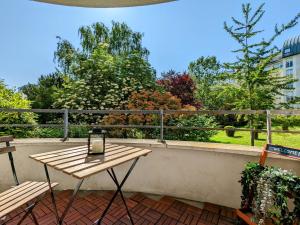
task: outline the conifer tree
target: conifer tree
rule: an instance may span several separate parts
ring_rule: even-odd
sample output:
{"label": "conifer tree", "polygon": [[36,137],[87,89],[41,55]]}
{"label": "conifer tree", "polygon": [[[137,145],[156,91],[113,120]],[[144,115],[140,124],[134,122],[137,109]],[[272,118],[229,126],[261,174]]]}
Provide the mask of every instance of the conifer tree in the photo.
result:
{"label": "conifer tree", "polygon": [[[272,62],[279,55],[281,51],[274,45],[274,41],[285,31],[297,25],[300,17],[300,12],[291,20],[288,23],[280,25],[275,25],[273,35],[267,39],[263,38],[257,41],[264,30],[257,29],[257,26],[265,14],[264,4],[261,4],[257,9],[253,11],[250,3],[242,5],[242,10],[243,18],[239,20],[233,17],[232,18],[233,25],[229,25],[224,21],[224,28],[240,46],[240,48],[232,52],[237,53],[236,62],[224,64],[233,73],[230,73],[231,78],[239,84],[244,93],[244,95],[237,104],[237,109],[249,109],[253,110],[274,108],[277,95],[283,95],[285,90],[291,89],[289,85],[297,80],[290,76],[278,76],[276,69],[270,66]],[[249,121],[251,127],[253,124],[254,116],[250,116]],[[253,138],[251,138],[253,144]]]}

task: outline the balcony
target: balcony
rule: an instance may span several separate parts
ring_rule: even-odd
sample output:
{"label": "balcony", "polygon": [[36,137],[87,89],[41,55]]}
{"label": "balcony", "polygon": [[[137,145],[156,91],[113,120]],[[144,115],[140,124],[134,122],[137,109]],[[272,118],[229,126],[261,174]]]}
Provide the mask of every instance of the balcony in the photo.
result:
{"label": "balcony", "polygon": [[[234,217],[233,208],[238,208],[240,204],[241,187],[238,182],[245,164],[250,161],[258,161],[261,149],[257,147],[212,143],[208,143],[177,141],[168,141],[161,143],[155,140],[119,139],[108,139],[109,143],[118,144],[150,149],[154,151],[148,156],[141,159],[124,187],[128,204],[138,224],[142,223],[149,224],[234,224]],[[67,217],[67,224],[90,224],[83,221],[92,220],[101,213],[102,206],[107,202],[107,197],[111,195],[110,190],[114,189],[113,183],[105,172],[88,179],[81,188],[82,192]],[[34,154],[60,149],[85,145],[86,139],[70,139],[64,143],[57,139],[17,139],[14,143],[17,148],[15,159],[20,180],[45,180],[44,173],[37,163],[32,161],[28,156]],[[60,184],[57,188],[59,192],[59,205],[66,204],[65,198],[72,192],[68,191],[74,186],[76,180],[69,177],[62,173],[50,169],[53,179]],[[300,166],[298,161],[277,156],[270,156],[267,164],[293,170],[296,174],[300,174]],[[116,202],[110,211],[105,224],[126,224],[125,212],[121,205]],[[55,218],[54,214],[50,215],[47,200],[36,209],[42,221],[51,221]],[[0,169],[5,174],[11,174],[8,159],[0,157]],[[8,189],[13,183],[11,176],[1,178],[0,190]],[[129,165],[125,164],[116,168],[116,173],[122,176]],[[94,210],[96,204],[100,210]],[[76,219],[76,223],[71,222]],[[46,222],[43,224],[52,224]]]}

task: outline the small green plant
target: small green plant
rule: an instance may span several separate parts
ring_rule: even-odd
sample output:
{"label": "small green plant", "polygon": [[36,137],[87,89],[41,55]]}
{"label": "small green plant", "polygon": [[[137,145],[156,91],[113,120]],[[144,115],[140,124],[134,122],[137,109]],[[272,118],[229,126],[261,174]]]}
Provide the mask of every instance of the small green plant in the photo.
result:
{"label": "small green plant", "polygon": [[225,131],[227,136],[230,137],[234,137],[235,133],[235,127],[233,126],[226,126],[223,128],[227,129]]}

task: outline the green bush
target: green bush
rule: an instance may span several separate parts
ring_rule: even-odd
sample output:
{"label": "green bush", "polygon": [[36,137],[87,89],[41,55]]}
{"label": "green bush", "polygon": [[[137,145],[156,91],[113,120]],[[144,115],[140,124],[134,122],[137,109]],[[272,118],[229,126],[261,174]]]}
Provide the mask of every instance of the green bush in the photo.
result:
{"label": "green bush", "polygon": [[[14,90],[7,88],[3,81],[0,80],[0,108],[29,109],[30,107],[30,102],[26,99],[19,93]],[[0,112],[0,124],[36,124],[35,120],[36,116],[34,113],[28,113],[4,112]],[[8,127],[0,128],[0,135],[12,135],[18,137],[28,137],[29,133],[33,128],[26,128]]]}
{"label": "green bush", "polygon": [[64,132],[62,128],[37,128],[30,132],[30,137],[35,138],[62,138],[64,136]]}
{"label": "green bush", "polygon": [[209,116],[199,115],[188,116],[184,115],[173,121],[170,125],[173,126],[177,126],[178,128],[179,129],[167,130],[165,133],[165,139],[173,140],[194,141],[199,141],[204,142],[209,141],[210,138],[217,133],[215,130],[206,130],[188,129],[184,129],[184,127],[213,128],[217,127],[214,117]]}
{"label": "green bush", "polygon": [[287,116],[279,115],[281,116],[277,116],[272,120],[273,124],[274,125],[281,126],[282,130],[289,130],[290,127],[299,126],[300,126],[300,117],[298,116]]}
{"label": "green bush", "polygon": [[235,133],[235,129],[234,131],[235,127],[233,126],[225,126],[224,128],[228,130],[225,131],[227,136],[230,137],[234,137]]}
{"label": "green bush", "polygon": [[72,138],[88,138],[88,133],[90,129],[91,131],[91,128],[84,126],[79,126],[73,127],[71,126],[69,130],[69,137]]}

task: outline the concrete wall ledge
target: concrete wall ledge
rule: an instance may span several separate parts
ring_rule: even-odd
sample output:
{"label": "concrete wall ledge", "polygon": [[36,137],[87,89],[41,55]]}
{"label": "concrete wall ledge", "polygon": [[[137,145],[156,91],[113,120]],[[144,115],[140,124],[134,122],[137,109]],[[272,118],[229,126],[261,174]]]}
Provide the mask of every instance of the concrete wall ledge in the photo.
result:
{"label": "concrete wall ledge", "polygon": [[[180,141],[167,140],[163,143],[157,140],[149,139],[128,139],[112,138],[108,138],[106,142],[110,143],[124,145],[128,145],[136,147],[147,148],[159,148],[169,150],[175,150],[173,149],[182,150],[209,151],[214,152],[233,154],[245,155],[252,156],[260,156],[262,149],[262,147],[251,146],[231,144],[214,143],[206,142]],[[22,145],[29,145],[52,144],[58,144],[61,146],[72,146],[87,145],[87,139],[83,138],[71,138],[64,142],[57,138],[28,138],[26,139],[16,139],[13,144]],[[279,158],[285,160],[294,160],[292,159],[272,154],[269,155],[270,158]]]}
{"label": "concrete wall ledge", "polygon": [[[230,207],[239,207],[240,203],[241,187],[239,181],[246,162],[258,162],[261,148],[246,146],[226,144],[176,141],[168,141],[161,143],[156,140],[122,139],[108,139],[109,143],[119,144],[150,149],[154,151],[146,157],[142,157],[129,178],[124,187],[124,191],[135,192],[141,192],[162,195],[167,195],[190,200],[213,203]],[[19,180],[23,181],[30,180],[45,181],[45,174],[42,165],[29,158],[29,155],[72,147],[86,145],[87,139],[70,139],[66,142],[62,142],[58,139],[16,139],[13,144],[17,147],[17,151],[13,153]],[[82,187],[83,190],[111,190],[116,188],[107,173],[103,172],[86,179]],[[10,187],[13,183],[8,157],[4,153],[0,157],[0,191],[4,190]],[[300,165],[299,161],[294,160],[274,155],[270,155],[267,161],[268,164],[290,170],[292,170],[298,175],[300,175]],[[73,189],[77,181],[75,178],[50,168],[49,172],[52,180],[59,183],[58,189],[62,190],[67,189]],[[127,163],[117,167],[116,172],[119,177],[123,177],[131,163]]]}

